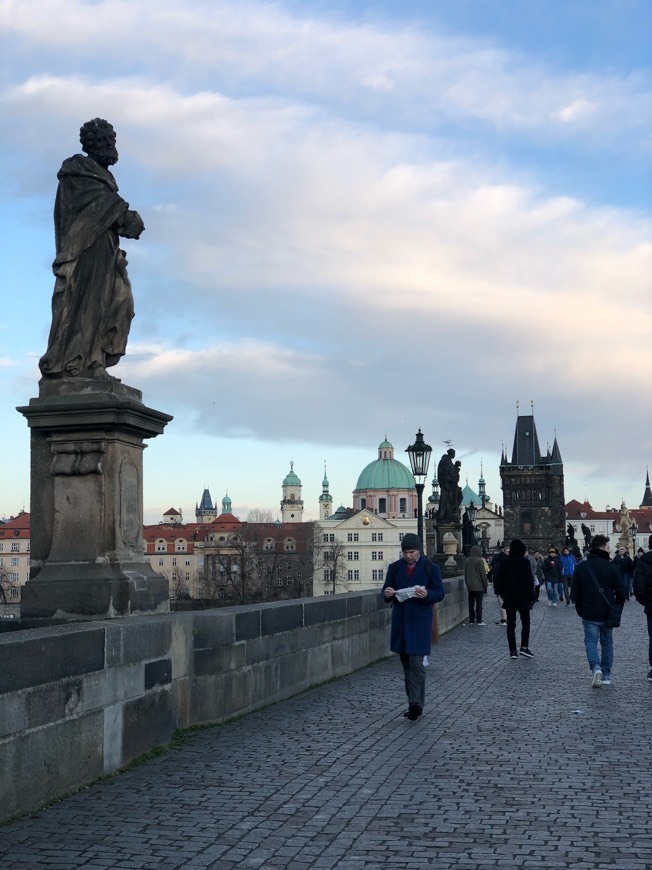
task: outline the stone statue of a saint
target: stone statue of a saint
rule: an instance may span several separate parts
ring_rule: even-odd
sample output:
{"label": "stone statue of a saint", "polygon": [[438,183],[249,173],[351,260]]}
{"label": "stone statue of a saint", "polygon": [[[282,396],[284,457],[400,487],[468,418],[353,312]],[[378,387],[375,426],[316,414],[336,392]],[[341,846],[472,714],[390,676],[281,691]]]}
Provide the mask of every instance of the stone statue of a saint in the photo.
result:
{"label": "stone statue of a saint", "polygon": [[455,452],[454,448],[449,448],[439,461],[437,472],[437,476],[440,489],[440,498],[437,519],[439,524],[449,523],[460,524],[460,506],[462,499],[462,494],[459,484],[461,465],[460,461],[454,462]]}
{"label": "stone statue of a saint", "polygon": [[590,528],[583,523],[582,522],[581,528],[584,539],[584,543],[586,548],[590,548],[592,540],[592,534]]}
{"label": "stone statue of a saint", "polygon": [[80,134],[82,149],[88,156],[77,154],[65,160],[58,174],[59,182],[54,211],[56,255],[53,265],[55,284],[52,302],[52,321],[47,350],[38,364],[44,378],[68,378],[72,377],[110,379],[106,369],[116,364],[125,352],[131,321],[134,315],[133,299],[125,254],[119,247],[119,237],[138,239],[144,228],[143,220],[118,194],[118,186],[108,167],[117,162],[116,136],[112,124],[97,117],[81,126]]}
{"label": "stone statue of a saint", "polygon": [[631,544],[632,538],[631,531],[634,525],[634,524],[629,511],[624,502],[622,502],[621,507],[619,521],[620,531],[621,533],[619,541],[628,542],[623,545],[627,546]]}

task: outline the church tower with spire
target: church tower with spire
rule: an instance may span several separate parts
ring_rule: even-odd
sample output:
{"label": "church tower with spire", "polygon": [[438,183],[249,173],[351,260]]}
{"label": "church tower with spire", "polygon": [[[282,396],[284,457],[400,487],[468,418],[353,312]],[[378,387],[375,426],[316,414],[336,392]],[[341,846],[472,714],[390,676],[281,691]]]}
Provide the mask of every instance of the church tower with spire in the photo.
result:
{"label": "church tower with spire", "polygon": [[293,470],[293,462],[290,462],[290,470],[284,479],[282,484],[281,519],[283,523],[288,522],[301,522],[303,513],[304,505],[302,499],[302,485],[300,479]]}
{"label": "church tower with spire", "polygon": [[517,405],[517,418],[511,462],[504,449],[500,469],[504,509],[504,536],[507,543],[514,538],[520,538],[528,547],[544,550],[552,544],[560,550],[566,534],[566,527],[563,464],[556,435],[554,439],[552,450],[548,449],[545,456],[541,454],[533,412],[529,415],[519,415]]}
{"label": "church tower with spire", "polygon": [[200,502],[196,504],[195,515],[197,523],[211,523],[216,519],[218,512],[212,501],[211,495],[208,487],[205,486]]}
{"label": "church tower with spire", "polygon": [[652,491],[650,486],[649,469],[646,472],[645,490],[642,501],[640,505],[640,509],[647,510],[652,510]]}
{"label": "church tower with spire", "polygon": [[324,477],[322,483],[322,493],[319,498],[319,512],[320,520],[326,519],[331,516],[332,512],[333,497],[329,492],[329,483],[326,471],[326,462],[324,462]]}

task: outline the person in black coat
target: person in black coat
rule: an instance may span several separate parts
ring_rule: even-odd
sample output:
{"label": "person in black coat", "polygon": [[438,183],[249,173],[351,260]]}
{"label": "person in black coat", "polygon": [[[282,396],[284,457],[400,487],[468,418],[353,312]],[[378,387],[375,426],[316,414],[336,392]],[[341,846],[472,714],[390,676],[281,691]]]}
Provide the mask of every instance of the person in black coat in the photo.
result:
{"label": "person in black coat", "polygon": [[649,546],[649,552],[642,555],[638,559],[634,575],[633,591],[637,601],[644,607],[647,620],[649,647],[648,652],[650,669],[647,676],[648,681],[652,682],[652,536],[650,536],[648,544]]}
{"label": "person in black coat", "polygon": [[[573,575],[571,587],[571,597],[577,613],[582,619],[584,630],[584,641],[587,658],[592,674],[592,686],[596,688],[611,683],[611,673],[613,662],[613,628],[607,625],[612,604],[623,606],[627,596],[624,582],[618,569],[609,559],[610,544],[608,536],[597,534],[592,539],[591,550],[587,558],[578,564]],[[598,654],[598,641],[601,646]]]}
{"label": "person in black coat", "polygon": [[529,561],[526,557],[526,548],[523,542],[515,538],[509,545],[509,554],[502,562],[498,578],[498,593],[502,598],[507,617],[507,637],[511,659],[518,659],[515,631],[517,612],[521,620],[521,636],[520,655],[530,658],[534,656],[529,647],[530,621],[530,611],[535,599],[534,579]]}

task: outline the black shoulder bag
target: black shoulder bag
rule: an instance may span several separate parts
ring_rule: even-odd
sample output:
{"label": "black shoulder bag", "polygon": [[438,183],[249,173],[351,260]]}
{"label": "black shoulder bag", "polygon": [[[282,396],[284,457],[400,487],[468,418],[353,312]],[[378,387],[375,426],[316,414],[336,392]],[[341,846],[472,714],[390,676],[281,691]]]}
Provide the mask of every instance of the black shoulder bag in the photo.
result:
{"label": "black shoulder bag", "polygon": [[610,601],[607,597],[603,588],[600,584],[596,576],[587,561],[585,565],[601,596],[609,607],[609,610],[606,622],[606,627],[611,628],[620,627],[623,609],[623,605],[618,604],[614,601]]}

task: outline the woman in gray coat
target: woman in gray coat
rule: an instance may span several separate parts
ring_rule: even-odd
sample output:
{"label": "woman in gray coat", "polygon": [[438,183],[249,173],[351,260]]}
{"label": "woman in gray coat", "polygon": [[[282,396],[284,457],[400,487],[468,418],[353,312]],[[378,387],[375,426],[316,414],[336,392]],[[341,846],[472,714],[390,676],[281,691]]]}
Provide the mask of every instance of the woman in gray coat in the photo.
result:
{"label": "woman in gray coat", "polygon": [[465,563],[464,570],[464,577],[468,592],[469,624],[485,625],[482,618],[483,596],[487,592],[488,584],[486,565],[485,560],[482,556],[480,547],[476,545],[471,548],[470,554]]}

